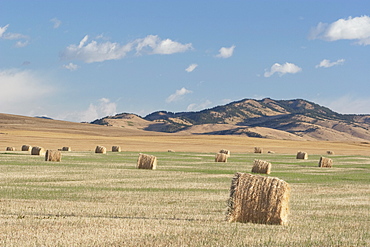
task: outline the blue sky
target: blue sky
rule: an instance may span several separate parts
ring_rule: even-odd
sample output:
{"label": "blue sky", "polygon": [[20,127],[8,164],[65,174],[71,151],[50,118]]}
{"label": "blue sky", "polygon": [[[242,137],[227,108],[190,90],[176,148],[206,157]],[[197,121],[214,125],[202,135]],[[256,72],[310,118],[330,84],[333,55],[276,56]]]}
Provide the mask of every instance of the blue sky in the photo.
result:
{"label": "blue sky", "polygon": [[275,99],[290,99],[301,98],[321,104],[341,113],[370,114],[370,1],[328,1],[301,0],[283,1],[131,1],[109,0],[72,1],[0,0],[0,112],[30,116],[46,116],[61,120],[78,121],[89,121],[109,115],[125,112],[134,113],[143,116],[157,110],[174,111],[196,111],[246,98],[261,99],[267,97]]}

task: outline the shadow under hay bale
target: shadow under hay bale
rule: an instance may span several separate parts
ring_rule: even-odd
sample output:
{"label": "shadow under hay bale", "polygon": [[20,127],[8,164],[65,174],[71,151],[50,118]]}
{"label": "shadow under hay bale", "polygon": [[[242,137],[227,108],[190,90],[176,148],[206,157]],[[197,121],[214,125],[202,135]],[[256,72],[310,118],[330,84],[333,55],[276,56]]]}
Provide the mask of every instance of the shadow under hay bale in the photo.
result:
{"label": "shadow under hay bale", "polygon": [[230,196],[228,202],[227,220],[230,222],[239,222],[244,223],[248,222],[266,224],[278,224],[282,225],[287,223],[289,211],[289,206],[290,188],[289,184],[279,178],[271,177],[266,177],[258,175],[254,175],[245,173],[236,173],[233,178],[230,190]]}
{"label": "shadow under hay bale", "polygon": [[45,161],[60,162],[61,160],[62,155],[60,151],[51,150],[47,150],[45,156]]}
{"label": "shadow under hay bale", "polygon": [[22,145],[21,150],[22,151],[31,151],[32,147],[29,145]]}
{"label": "shadow under hay bale", "polygon": [[326,167],[331,168],[333,164],[333,160],[329,158],[324,157],[320,157],[319,164],[318,166],[321,167]]}
{"label": "shadow under hay bale", "polygon": [[121,152],[121,147],[119,146],[112,146],[112,152]]}
{"label": "shadow under hay bale", "polygon": [[156,156],[144,154],[140,153],[138,159],[137,164],[137,168],[140,169],[156,169],[157,164],[157,160]]}
{"label": "shadow under hay bale", "polygon": [[263,149],[259,147],[254,147],[254,153],[263,153]]}
{"label": "shadow under hay bale", "polygon": [[95,153],[99,153],[106,154],[106,147],[102,146],[96,146]]}
{"label": "shadow under hay bale", "polygon": [[252,172],[253,173],[270,174],[271,172],[271,163],[270,163],[266,161],[255,159],[254,162],[251,173]]}
{"label": "shadow under hay bale", "polygon": [[227,154],[223,153],[217,153],[215,157],[215,162],[227,162],[227,156],[228,158]]}
{"label": "shadow under hay bale", "polygon": [[308,159],[308,154],[305,152],[298,151],[297,156],[296,154],[296,159],[306,159],[304,160]]}
{"label": "shadow under hay bale", "polygon": [[219,152],[219,153],[223,153],[227,155],[229,158],[230,154],[230,151],[225,149],[221,149]]}
{"label": "shadow under hay bale", "polygon": [[8,147],[7,146],[6,151],[16,151],[16,148],[14,147]]}
{"label": "shadow under hay bale", "polygon": [[35,146],[36,147],[32,147],[31,151],[31,155],[38,155],[42,156],[45,155],[45,149],[41,147]]}
{"label": "shadow under hay bale", "polygon": [[60,150],[63,151],[72,151],[71,148],[72,147],[64,147]]}

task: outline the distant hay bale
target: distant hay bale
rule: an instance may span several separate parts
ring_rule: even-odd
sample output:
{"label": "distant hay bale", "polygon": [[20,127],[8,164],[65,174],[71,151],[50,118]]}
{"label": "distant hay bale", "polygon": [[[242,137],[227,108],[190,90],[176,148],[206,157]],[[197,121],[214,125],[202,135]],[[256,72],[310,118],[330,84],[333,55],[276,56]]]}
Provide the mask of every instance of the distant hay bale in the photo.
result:
{"label": "distant hay bale", "polygon": [[305,152],[298,151],[297,156],[296,154],[296,159],[308,159],[308,154]]}
{"label": "distant hay bale", "polygon": [[42,156],[45,155],[45,149],[41,147],[35,146],[36,147],[32,147],[31,151],[31,155],[38,155]]}
{"label": "distant hay bale", "polygon": [[62,156],[60,151],[52,150],[47,150],[45,156],[45,161],[60,162]]}
{"label": "distant hay bale", "polygon": [[22,151],[31,151],[32,147],[29,145],[22,145],[21,150]]}
{"label": "distant hay bale", "polygon": [[227,155],[229,158],[230,154],[230,151],[225,149],[221,149],[219,152],[219,153],[223,153]]}
{"label": "distant hay bale", "polygon": [[156,169],[157,164],[157,160],[156,156],[144,154],[140,153],[138,159],[137,164],[137,168],[140,169]]}
{"label": "distant hay bale", "polygon": [[263,149],[259,147],[254,147],[254,153],[263,153]]}
{"label": "distant hay bale", "polygon": [[102,146],[96,146],[95,153],[101,153],[106,154],[106,147]]}
{"label": "distant hay bale", "polygon": [[319,164],[318,166],[321,167],[326,167],[331,168],[333,163],[333,160],[329,158],[324,157],[320,157]]}
{"label": "distant hay bale", "polygon": [[243,223],[248,222],[266,224],[278,224],[282,225],[287,223],[289,211],[289,206],[290,188],[289,184],[279,178],[248,174],[246,173],[236,173],[233,178],[230,189],[230,196],[228,202],[227,220],[230,222],[239,222]]}
{"label": "distant hay bale", "polygon": [[71,151],[71,147],[63,147],[61,151]]}
{"label": "distant hay bale", "polygon": [[254,162],[251,173],[252,172],[253,173],[270,174],[271,172],[271,163],[269,163],[269,162],[257,159],[255,159]]}
{"label": "distant hay bale", "polygon": [[121,147],[119,146],[112,146],[112,152],[121,152]]}
{"label": "distant hay bale", "polygon": [[168,152],[176,152],[174,150],[170,149],[169,148]]}
{"label": "distant hay bale", "polygon": [[270,151],[267,152],[270,154],[275,154],[275,152],[270,150]]}
{"label": "distant hay bale", "polygon": [[217,153],[215,157],[215,162],[227,162],[227,156],[228,158],[227,154],[223,153]]}
{"label": "distant hay bale", "polygon": [[14,147],[8,147],[7,146],[6,151],[16,151],[16,148]]}
{"label": "distant hay bale", "polygon": [[327,154],[330,155],[334,155],[334,152],[332,151],[327,151]]}

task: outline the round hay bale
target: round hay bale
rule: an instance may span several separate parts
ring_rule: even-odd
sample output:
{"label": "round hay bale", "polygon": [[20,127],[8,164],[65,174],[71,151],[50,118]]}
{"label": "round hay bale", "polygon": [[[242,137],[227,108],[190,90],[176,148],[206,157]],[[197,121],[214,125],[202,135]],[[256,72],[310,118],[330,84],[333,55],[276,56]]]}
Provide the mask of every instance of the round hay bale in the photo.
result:
{"label": "round hay bale", "polygon": [[22,145],[21,150],[22,151],[31,151],[32,147],[29,145]]}
{"label": "round hay bale", "polygon": [[121,147],[119,146],[112,146],[112,152],[121,152]]}
{"label": "round hay bale", "polygon": [[254,147],[254,153],[263,153],[263,149],[259,147]]}
{"label": "round hay bale", "polygon": [[15,147],[8,147],[7,146],[6,151],[16,151]]}
{"label": "round hay bale", "polygon": [[304,160],[308,159],[308,154],[305,152],[298,151],[297,156],[296,154],[296,159],[306,159]]}
{"label": "round hay bale", "polygon": [[46,153],[44,148],[36,146],[34,147],[33,148],[32,146],[31,155],[38,155],[42,156],[46,154],[44,153]]}
{"label": "round hay bale", "polygon": [[219,152],[219,153],[223,153],[227,155],[229,158],[230,154],[230,151],[225,149],[221,149]]}
{"label": "round hay bale", "polygon": [[62,156],[60,151],[51,150],[47,150],[45,156],[45,161],[60,162]]}
{"label": "round hay bale", "polygon": [[228,158],[227,154],[223,153],[217,153],[215,157],[215,162],[227,162],[227,156]]}
{"label": "round hay bale", "polygon": [[137,168],[140,169],[152,169],[152,170],[156,169],[157,163],[157,158],[156,156],[144,154],[140,153],[138,159],[137,164]]}
{"label": "round hay bale", "polygon": [[255,159],[254,162],[251,172],[253,173],[270,174],[271,172],[271,163],[268,162],[263,160]]}
{"label": "round hay bale", "polygon": [[64,147],[60,150],[63,151],[72,151],[71,148],[72,147]]}
{"label": "round hay bale", "polygon": [[324,167],[331,168],[333,164],[333,160],[329,158],[324,157],[320,157],[319,163],[318,166],[320,167]]}
{"label": "round hay bale", "polygon": [[106,148],[103,146],[96,146],[95,153],[101,153],[106,154]]}

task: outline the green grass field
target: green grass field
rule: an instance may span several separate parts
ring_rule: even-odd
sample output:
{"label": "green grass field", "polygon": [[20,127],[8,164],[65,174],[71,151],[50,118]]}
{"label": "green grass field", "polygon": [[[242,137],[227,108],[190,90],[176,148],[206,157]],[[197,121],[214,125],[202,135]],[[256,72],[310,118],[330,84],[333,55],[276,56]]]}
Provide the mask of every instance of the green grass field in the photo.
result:
{"label": "green grass field", "polygon": [[[1,152],[0,157],[0,246],[370,246],[370,156],[331,156],[334,162],[333,168],[318,168],[319,155],[311,155],[308,160],[296,160],[294,154],[232,154],[227,163],[214,163],[215,153],[192,153],[148,152],[158,158],[157,170],[147,170],[135,169],[139,152],[128,152],[100,154],[89,152],[64,152],[62,162],[45,162],[43,157],[33,156],[20,152]],[[288,225],[283,226],[246,223],[229,223],[225,221],[225,216],[231,180],[235,172],[250,172],[254,159],[262,159],[272,163],[272,171],[270,175],[284,180],[291,185],[290,212]]]}

